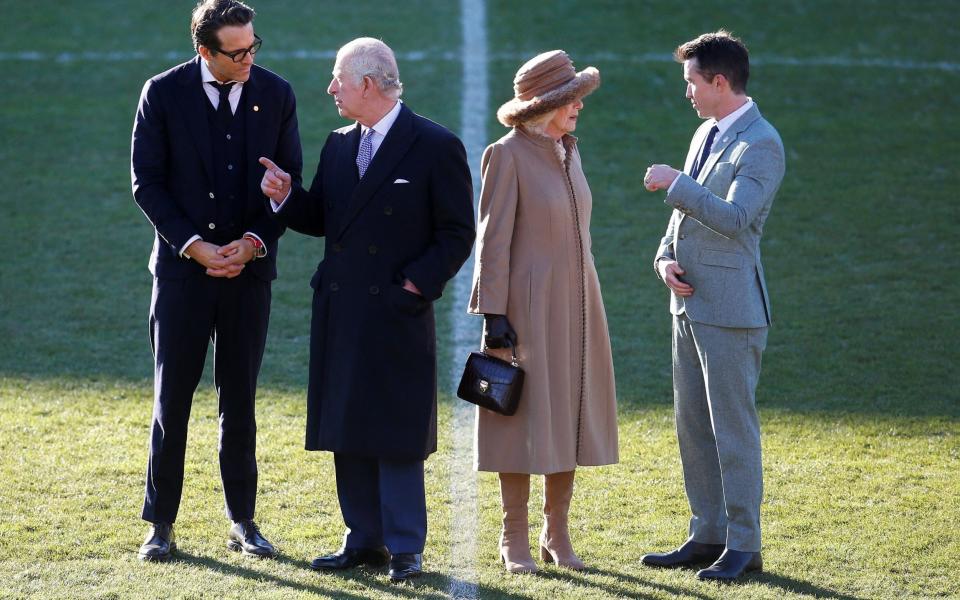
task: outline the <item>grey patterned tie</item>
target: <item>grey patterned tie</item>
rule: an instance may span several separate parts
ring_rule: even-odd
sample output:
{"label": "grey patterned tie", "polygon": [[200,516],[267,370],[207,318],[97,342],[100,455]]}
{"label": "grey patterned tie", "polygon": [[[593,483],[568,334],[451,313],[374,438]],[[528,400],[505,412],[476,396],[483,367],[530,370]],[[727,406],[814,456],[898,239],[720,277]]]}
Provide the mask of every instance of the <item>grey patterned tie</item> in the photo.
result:
{"label": "grey patterned tie", "polygon": [[372,159],[372,138],[374,131],[371,127],[362,135],[357,156],[356,161],[360,178],[363,177]]}

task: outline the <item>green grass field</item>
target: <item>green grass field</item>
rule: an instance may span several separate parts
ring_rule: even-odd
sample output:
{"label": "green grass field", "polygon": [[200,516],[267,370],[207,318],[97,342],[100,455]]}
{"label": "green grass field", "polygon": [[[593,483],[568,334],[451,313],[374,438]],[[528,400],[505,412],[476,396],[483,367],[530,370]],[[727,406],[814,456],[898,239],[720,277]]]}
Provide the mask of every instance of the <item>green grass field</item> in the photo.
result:
{"label": "green grass field", "polygon": [[[577,132],[594,199],[593,243],[613,339],[620,405],[621,464],[579,471],[572,518],[575,546],[592,570],[576,574],[550,567],[535,577],[506,576],[498,564],[499,503],[494,475],[478,474],[476,557],[470,557],[480,598],[960,598],[955,571],[960,559],[960,423],[957,256],[960,123],[957,1],[742,1],[720,10],[714,2],[623,2],[608,0],[529,3],[495,0],[486,3],[491,85],[487,140],[503,135],[492,114],[512,93],[512,76],[525,57],[562,46],[579,66],[598,66],[604,85],[589,99]],[[310,558],[339,546],[342,530],[330,456],[302,451],[310,292],[307,282],[323,248],[319,241],[289,233],[284,237],[258,401],[259,523],[283,554],[277,561],[254,562],[228,552],[216,456],[216,402],[208,372],[194,402],[184,499],[177,526],[180,559],[165,565],[141,564],[135,556],[146,527],[139,519],[152,399],[152,363],[146,331],[151,277],[145,268],[153,231],[131,198],[128,137],[142,81],[188,57],[190,2],[0,2],[7,26],[0,42],[0,165],[0,341],[0,598],[447,598],[460,530],[454,529],[452,395],[445,377],[441,383],[441,449],[426,463],[430,530],[423,577],[413,585],[392,587],[382,570],[323,576],[306,569]],[[681,543],[688,519],[673,428],[667,293],[649,267],[669,214],[660,195],[643,192],[639,179],[650,162],[681,163],[697,119],[684,97],[679,65],[659,60],[681,41],[722,26],[743,36],[755,58],[750,93],[785,140],[788,169],[762,245],[775,316],[758,395],[764,438],[766,489],[763,511],[765,572],[730,587],[699,583],[690,571],[656,571],[639,566],[641,554]],[[324,92],[333,60],[290,57],[297,50],[329,52],[358,35],[380,36],[399,53],[405,100],[416,111],[457,130],[461,114],[460,11],[454,0],[406,2],[253,2],[264,47],[257,62],[286,76],[297,92],[306,177],[311,177],[327,131],[342,124]],[[438,309],[443,374],[460,362],[450,344],[451,316],[466,299],[443,298]]]}

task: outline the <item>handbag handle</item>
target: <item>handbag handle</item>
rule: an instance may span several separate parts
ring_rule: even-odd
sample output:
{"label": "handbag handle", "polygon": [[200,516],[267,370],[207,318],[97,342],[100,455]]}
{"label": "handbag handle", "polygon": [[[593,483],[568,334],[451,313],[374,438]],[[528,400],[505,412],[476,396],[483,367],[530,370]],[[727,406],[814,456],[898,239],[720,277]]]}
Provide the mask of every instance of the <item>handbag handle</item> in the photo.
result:
{"label": "handbag handle", "polygon": [[[514,367],[520,367],[518,360],[514,344],[507,342],[511,350],[511,365]],[[489,355],[487,351],[488,348],[484,345],[482,351],[484,354]]]}

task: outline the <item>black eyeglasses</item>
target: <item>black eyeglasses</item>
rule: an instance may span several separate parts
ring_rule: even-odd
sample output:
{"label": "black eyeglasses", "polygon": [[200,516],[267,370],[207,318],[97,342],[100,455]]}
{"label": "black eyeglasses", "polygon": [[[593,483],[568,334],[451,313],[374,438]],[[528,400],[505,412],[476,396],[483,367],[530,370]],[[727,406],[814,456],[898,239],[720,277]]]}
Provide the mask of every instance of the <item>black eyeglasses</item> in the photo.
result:
{"label": "black eyeglasses", "polygon": [[230,58],[235,63],[239,63],[246,59],[247,54],[254,55],[258,52],[262,44],[262,39],[254,33],[255,42],[248,48],[229,52],[224,51],[221,49],[214,49],[218,52]]}

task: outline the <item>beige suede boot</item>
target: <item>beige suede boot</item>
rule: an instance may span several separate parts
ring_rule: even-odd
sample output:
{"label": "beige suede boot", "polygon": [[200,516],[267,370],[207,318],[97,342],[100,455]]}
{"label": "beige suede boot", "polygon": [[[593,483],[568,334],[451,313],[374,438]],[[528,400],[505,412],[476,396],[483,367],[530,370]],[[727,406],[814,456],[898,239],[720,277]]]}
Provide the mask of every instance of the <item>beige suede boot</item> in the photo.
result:
{"label": "beige suede boot", "polygon": [[579,559],[573,550],[568,531],[568,515],[573,492],[575,471],[564,472],[546,475],[544,489],[544,524],[540,539],[540,550],[541,558],[547,562],[553,562],[560,566],[575,570],[581,570],[585,568],[585,564]]}
{"label": "beige suede boot", "polygon": [[530,480],[529,474],[509,473],[499,473],[499,477],[503,512],[503,527],[499,544],[500,556],[508,573],[536,573],[538,570],[530,551],[528,521],[528,507]]}

